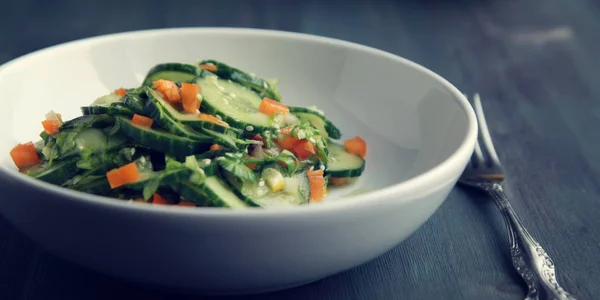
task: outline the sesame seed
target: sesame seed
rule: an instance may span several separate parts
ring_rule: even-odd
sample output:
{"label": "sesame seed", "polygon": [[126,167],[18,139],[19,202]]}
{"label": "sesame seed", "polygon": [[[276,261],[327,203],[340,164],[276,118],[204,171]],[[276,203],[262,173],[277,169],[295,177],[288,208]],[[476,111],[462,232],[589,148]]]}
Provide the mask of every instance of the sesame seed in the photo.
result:
{"label": "sesame seed", "polygon": [[254,129],[254,127],[250,125],[249,125],[245,127],[246,131],[253,131]]}

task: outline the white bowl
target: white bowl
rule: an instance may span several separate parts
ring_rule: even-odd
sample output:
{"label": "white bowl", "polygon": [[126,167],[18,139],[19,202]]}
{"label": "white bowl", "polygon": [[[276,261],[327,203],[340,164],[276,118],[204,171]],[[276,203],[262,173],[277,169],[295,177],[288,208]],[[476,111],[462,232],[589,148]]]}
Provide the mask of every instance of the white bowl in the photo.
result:
{"label": "white bowl", "polygon": [[[469,159],[476,138],[477,126],[471,106],[459,91],[440,76],[410,61],[379,50],[343,41],[301,34],[247,29],[189,28],[133,32],[90,38],[53,47],[21,57],[0,67],[0,92],[2,96],[0,150],[0,213],[19,229],[45,249],[68,260],[119,278],[139,283],[204,293],[250,293],[284,288],[317,280],[369,261],[397,245],[427,220],[446,198]],[[15,144],[38,139],[44,114],[52,109],[69,118],[79,116],[79,107],[90,103],[98,96],[121,87],[137,87],[149,68],[158,63],[173,61],[193,63],[202,58],[214,58],[266,77],[280,77],[280,90],[285,102],[296,105],[317,105],[342,129],[343,137],[363,136],[368,144],[367,168],[362,178],[353,186],[333,191],[325,203],[294,208],[242,210],[171,207],[143,205],[70,191],[29,178],[17,172],[7,154]]]}

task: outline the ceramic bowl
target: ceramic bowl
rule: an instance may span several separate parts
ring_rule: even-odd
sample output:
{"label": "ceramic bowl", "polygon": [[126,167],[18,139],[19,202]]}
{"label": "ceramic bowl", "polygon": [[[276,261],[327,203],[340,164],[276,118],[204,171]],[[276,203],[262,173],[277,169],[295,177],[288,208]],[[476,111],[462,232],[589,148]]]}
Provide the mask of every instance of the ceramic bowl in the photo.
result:
{"label": "ceramic bowl", "polygon": [[[467,163],[474,147],[477,127],[472,108],[462,94],[446,80],[423,67],[395,55],[349,42],[303,34],[247,29],[188,28],[131,32],[84,39],[35,52],[0,66],[0,94],[3,98],[0,113],[0,213],[17,228],[46,250],[67,260],[127,281],[165,288],[204,293],[252,293],[285,288],[318,280],[374,259],[400,243],[426,221],[443,202]],[[117,88],[138,86],[146,73],[154,64],[171,61],[192,63],[205,58],[217,59],[268,78],[280,78],[279,89],[285,102],[294,105],[317,105],[342,130],[343,138],[361,135],[368,143],[366,170],[361,178],[351,186],[333,190],[324,203],[290,208],[235,210],[230,209],[173,207],[146,205],[75,192],[29,178],[17,172],[8,154],[15,144],[37,139],[45,113],[50,110],[61,112],[64,119],[79,116],[79,107]]]}

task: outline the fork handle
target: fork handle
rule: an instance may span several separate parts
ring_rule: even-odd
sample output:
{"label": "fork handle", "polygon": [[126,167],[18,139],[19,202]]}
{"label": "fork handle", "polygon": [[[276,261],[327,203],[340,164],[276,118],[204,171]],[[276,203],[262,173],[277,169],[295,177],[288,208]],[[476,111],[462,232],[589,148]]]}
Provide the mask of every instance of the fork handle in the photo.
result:
{"label": "fork handle", "polygon": [[509,201],[500,183],[494,183],[486,189],[494,200],[501,212],[508,231],[509,240],[511,247],[511,255],[513,265],[528,285],[528,294],[526,300],[540,299],[565,300],[575,300],[575,298],[562,288],[557,281],[555,275],[555,270],[553,261],[539,243],[535,240],[524,226],[516,214]]}

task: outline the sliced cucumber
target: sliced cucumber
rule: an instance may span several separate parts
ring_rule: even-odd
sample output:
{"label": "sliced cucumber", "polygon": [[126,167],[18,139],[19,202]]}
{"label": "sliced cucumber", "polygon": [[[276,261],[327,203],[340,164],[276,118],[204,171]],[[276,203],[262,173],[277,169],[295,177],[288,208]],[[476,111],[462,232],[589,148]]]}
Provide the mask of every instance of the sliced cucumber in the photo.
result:
{"label": "sliced cucumber", "polygon": [[235,136],[234,138],[228,134],[215,131],[205,128],[200,128],[202,131],[197,131],[189,126],[178,122],[172,118],[168,111],[169,106],[165,107],[157,98],[157,93],[152,90],[148,89],[149,99],[146,103],[144,110],[144,113],[149,116],[158,124],[163,128],[165,128],[172,133],[180,136],[194,140],[204,140],[212,138],[214,142],[229,148],[238,149]]}
{"label": "sliced cucumber", "polygon": [[273,120],[259,111],[262,98],[254,92],[234,82],[227,80],[219,79],[215,76],[205,76],[207,77],[197,79],[196,83],[200,86],[203,97],[202,109],[214,115],[220,116],[224,121],[237,128],[244,130],[249,133],[259,133],[267,129],[282,124],[273,124]]}
{"label": "sliced cucumber", "polygon": [[61,186],[75,190],[83,192],[95,194],[100,195],[104,195],[108,194],[111,190],[110,186],[105,173],[100,175],[96,174],[96,170],[91,170],[81,174],[73,176],[72,178],[64,182]]}
{"label": "sliced cucumber", "polygon": [[108,94],[100,97],[95,100],[92,104],[93,105],[109,105],[113,103],[118,103],[122,101],[122,97],[118,95],[113,92],[112,92]]}
{"label": "sliced cucumber", "polygon": [[77,159],[71,159],[67,160],[56,162],[46,166],[35,172],[29,172],[28,175],[37,179],[50,183],[59,185],[63,183],[77,174],[79,170],[77,167]]}
{"label": "sliced cucumber", "polygon": [[103,128],[114,125],[114,119],[112,116],[106,115],[86,115],[78,117],[63,123],[64,124],[60,127],[60,131],[69,130],[77,128]]}
{"label": "sliced cucumber", "polygon": [[144,80],[143,85],[148,86],[152,86],[153,82],[160,79],[168,80],[178,82],[191,82],[194,78],[202,76],[202,70],[194,65],[177,63],[166,63],[157,65],[150,69],[146,76]]}
{"label": "sliced cucumber", "polygon": [[153,194],[159,187],[164,186],[168,186],[182,182],[185,182],[189,180],[193,173],[191,169],[184,167],[172,170],[166,170],[155,172],[152,171],[148,172],[140,172],[140,181],[127,185],[124,187],[138,191],[142,191],[149,186],[155,184],[154,190],[149,194]]}
{"label": "sliced cucumber", "polygon": [[146,101],[140,97],[132,94],[128,94],[124,96],[123,100],[123,104],[133,112],[138,114],[142,114],[144,110],[144,108]]}
{"label": "sliced cucumber", "polygon": [[160,151],[177,157],[184,157],[190,155],[201,153],[209,149],[213,142],[210,138],[204,139],[198,139],[194,140],[165,132],[139,126],[132,124],[130,120],[122,117],[116,117],[116,124],[119,130],[122,134],[131,138],[134,142],[138,144],[156,151]]}
{"label": "sliced cucumber", "polygon": [[201,131],[206,130],[210,130],[209,135],[213,132],[223,133],[229,136],[236,137],[241,136],[242,131],[235,128],[225,127],[208,121],[200,120],[196,114],[184,114],[179,111],[180,108],[176,108],[171,104],[164,100],[163,96],[159,93],[147,87],[146,92],[148,96],[149,102],[152,102],[153,107],[148,107],[148,103],[146,103],[146,113],[158,113],[154,110],[159,110],[161,114],[164,114],[172,120],[188,126],[193,129]]}
{"label": "sliced cucumber", "polygon": [[227,185],[226,183],[216,176],[208,176],[202,184],[198,186],[188,182],[182,183],[176,186],[176,190],[187,200],[201,206],[239,208],[246,208],[251,206],[238,197]]}
{"label": "sliced cucumber", "polygon": [[302,107],[294,107],[290,106],[289,108],[291,113],[301,118],[305,118],[307,120],[320,131],[320,134],[326,138],[339,139],[341,136],[341,131],[330,121],[326,118],[324,114],[316,110],[308,108]]}
{"label": "sliced cucumber", "polygon": [[82,115],[100,115],[105,114],[114,116],[119,115],[129,117],[133,116],[133,111],[126,106],[122,102],[118,102],[108,105],[97,105],[87,106],[81,107]]}
{"label": "sliced cucumber", "polygon": [[235,68],[221,62],[214,60],[205,60],[200,62],[200,65],[205,64],[211,64],[215,65],[217,70],[214,73],[218,76],[224,79],[233,81],[246,87],[251,89],[260,94],[261,98],[266,97],[277,101],[281,101],[281,98],[275,86],[270,83],[274,80],[269,81]]}
{"label": "sliced cucumber", "polygon": [[326,174],[331,176],[333,178],[340,178],[357,177],[361,175],[365,167],[365,160],[359,156],[346,152],[343,146],[330,141],[329,140],[328,147],[329,151],[328,162],[326,169]]}
{"label": "sliced cucumber", "polygon": [[[288,177],[284,177],[285,186],[282,191],[275,192],[271,192],[263,180],[257,182],[243,181],[238,178],[231,173],[223,170],[223,175],[237,195],[248,203],[252,203],[253,205],[267,208],[270,207],[295,206],[308,203],[310,191],[309,182],[305,172],[298,173]],[[281,174],[285,174],[278,164],[274,164],[264,169],[273,168],[278,169]]]}

